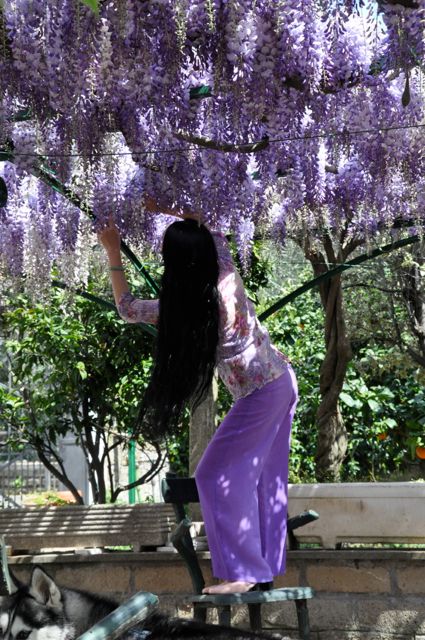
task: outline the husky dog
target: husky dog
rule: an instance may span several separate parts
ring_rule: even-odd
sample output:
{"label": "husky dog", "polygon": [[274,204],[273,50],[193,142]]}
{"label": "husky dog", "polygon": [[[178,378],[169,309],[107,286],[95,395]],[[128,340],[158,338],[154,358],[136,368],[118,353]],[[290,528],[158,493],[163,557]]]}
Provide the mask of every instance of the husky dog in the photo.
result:
{"label": "husky dog", "polygon": [[[54,580],[40,567],[34,567],[29,585],[23,585],[12,576],[13,594],[6,596],[0,596],[0,640],[74,640],[115,609],[119,605],[112,601],[87,592],[58,587]],[[252,632],[194,621],[168,617],[161,614],[154,613],[149,616],[143,625],[125,633],[125,640],[269,640],[281,636]]]}
{"label": "husky dog", "polygon": [[0,640],[70,640],[77,637],[116,608],[117,604],[109,600],[84,592],[64,588],[60,589],[49,575],[39,567],[35,567],[33,571],[29,585],[23,585],[12,575],[12,595],[0,597]]}

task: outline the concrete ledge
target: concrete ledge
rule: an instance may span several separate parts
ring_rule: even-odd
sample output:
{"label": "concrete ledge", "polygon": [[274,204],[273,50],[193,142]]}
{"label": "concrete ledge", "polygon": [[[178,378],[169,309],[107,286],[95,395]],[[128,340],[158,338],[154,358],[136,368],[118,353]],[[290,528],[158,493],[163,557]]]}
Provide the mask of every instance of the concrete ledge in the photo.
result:
{"label": "concrete ledge", "polygon": [[288,487],[288,515],[293,516],[311,508],[321,514],[319,519],[302,527],[295,532],[299,542],[316,542],[327,548],[334,548],[340,542],[369,542],[425,544],[425,483],[417,482],[396,482],[392,483],[351,483],[295,484]]}
{"label": "concrete ledge", "polygon": [[[288,553],[287,574],[277,579],[274,584],[279,587],[310,586],[316,590],[316,597],[308,602],[313,640],[418,640],[425,635],[425,551],[379,550],[366,550],[357,549],[340,551],[316,550],[301,550]],[[191,616],[191,609],[183,600],[192,593],[190,580],[183,562],[177,554],[170,552],[113,552],[89,556],[74,554],[55,554],[11,557],[10,568],[19,578],[27,579],[34,565],[41,564],[62,585],[101,593],[123,601],[137,590],[145,589],[159,595],[161,609],[172,615]],[[292,603],[275,603],[264,606],[264,623],[267,628],[278,630],[295,639],[297,626],[295,607]],[[206,581],[212,581],[209,553],[199,554]],[[234,607],[234,622],[243,625],[248,624],[246,607]]]}

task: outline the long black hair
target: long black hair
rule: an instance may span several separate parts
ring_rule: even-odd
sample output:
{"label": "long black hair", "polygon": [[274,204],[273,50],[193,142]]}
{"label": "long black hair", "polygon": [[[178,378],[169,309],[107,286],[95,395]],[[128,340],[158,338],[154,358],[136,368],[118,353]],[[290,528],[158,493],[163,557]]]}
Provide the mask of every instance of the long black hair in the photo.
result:
{"label": "long black hair", "polygon": [[205,397],[213,377],[215,365],[218,340],[219,314],[217,285],[219,272],[217,252],[213,237],[205,226],[192,219],[187,219],[172,223],[165,232],[162,249],[164,268],[159,299],[159,315],[155,362],[150,381],[141,403],[135,432],[156,439],[175,432],[179,419],[185,406],[196,408]]}

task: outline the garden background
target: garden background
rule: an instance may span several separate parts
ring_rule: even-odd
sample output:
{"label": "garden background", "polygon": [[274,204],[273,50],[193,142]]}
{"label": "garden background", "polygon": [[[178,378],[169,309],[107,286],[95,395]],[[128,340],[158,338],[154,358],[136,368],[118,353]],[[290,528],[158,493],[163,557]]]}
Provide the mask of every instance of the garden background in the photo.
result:
{"label": "garden background", "polygon": [[[115,499],[127,489],[147,480],[164,463],[164,452],[155,446],[147,476],[116,485],[112,457],[119,446],[134,448],[128,437],[151,366],[153,327],[126,327],[117,319],[108,291],[106,268],[93,234],[112,213],[124,237],[123,250],[134,273],[133,288],[146,298],[157,294],[160,273],[159,246],[168,217],[154,216],[144,204],[146,197],[155,197],[159,206],[191,207],[229,235],[246,284],[277,346],[290,356],[299,376],[301,399],[294,428],[291,467],[291,481],[423,479],[425,326],[423,230],[424,216],[423,90],[424,12],[423,1],[364,3],[241,1],[77,1],[5,0],[1,8],[1,233],[0,237],[2,356],[0,420],[9,445],[18,449],[28,443],[78,499],[78,491],[66,478],[57,449],[58,437],[72,430],[89,463],[90,480],[96,501]],[[168,447],[174,468],[187,470],[189,415]],[[222,388],[217,402],[217,420],[230,405]]]}

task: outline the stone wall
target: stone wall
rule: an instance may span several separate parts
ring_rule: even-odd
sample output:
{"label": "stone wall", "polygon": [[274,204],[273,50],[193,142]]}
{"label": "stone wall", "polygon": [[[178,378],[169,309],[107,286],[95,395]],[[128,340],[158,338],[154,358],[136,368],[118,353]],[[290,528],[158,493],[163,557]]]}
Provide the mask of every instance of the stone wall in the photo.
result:
{"label": "stone wall", "polygon": [[[316,597],[309,602],[312,640],[425,640],[425,551],[350,550],[332,551],[314,549],[288,552],[287,576],[276,581],[276,586],[308,585],[316,589]],[[61,585],[98,592],[122,600],[138,590],[147,590],[159,595],[162,610],[174,615],[190,616],[190,608],[183,600],[191,593],[191,584],[183,563],[176,554],[167,551],[147,553],[114,552],[98,555],[64,554],[10,557],[10,567],[17,577],[27,579],[34,564],[42,565]],[[280,603],[263,607],[265,627],[282,631],[293,639],[298,638],[294,603]],[[211,580],[209,554],[202,553],[202,567],[207,581]],[[235,611],[235,623],[246,624],[246,612],[241,608]]]}

